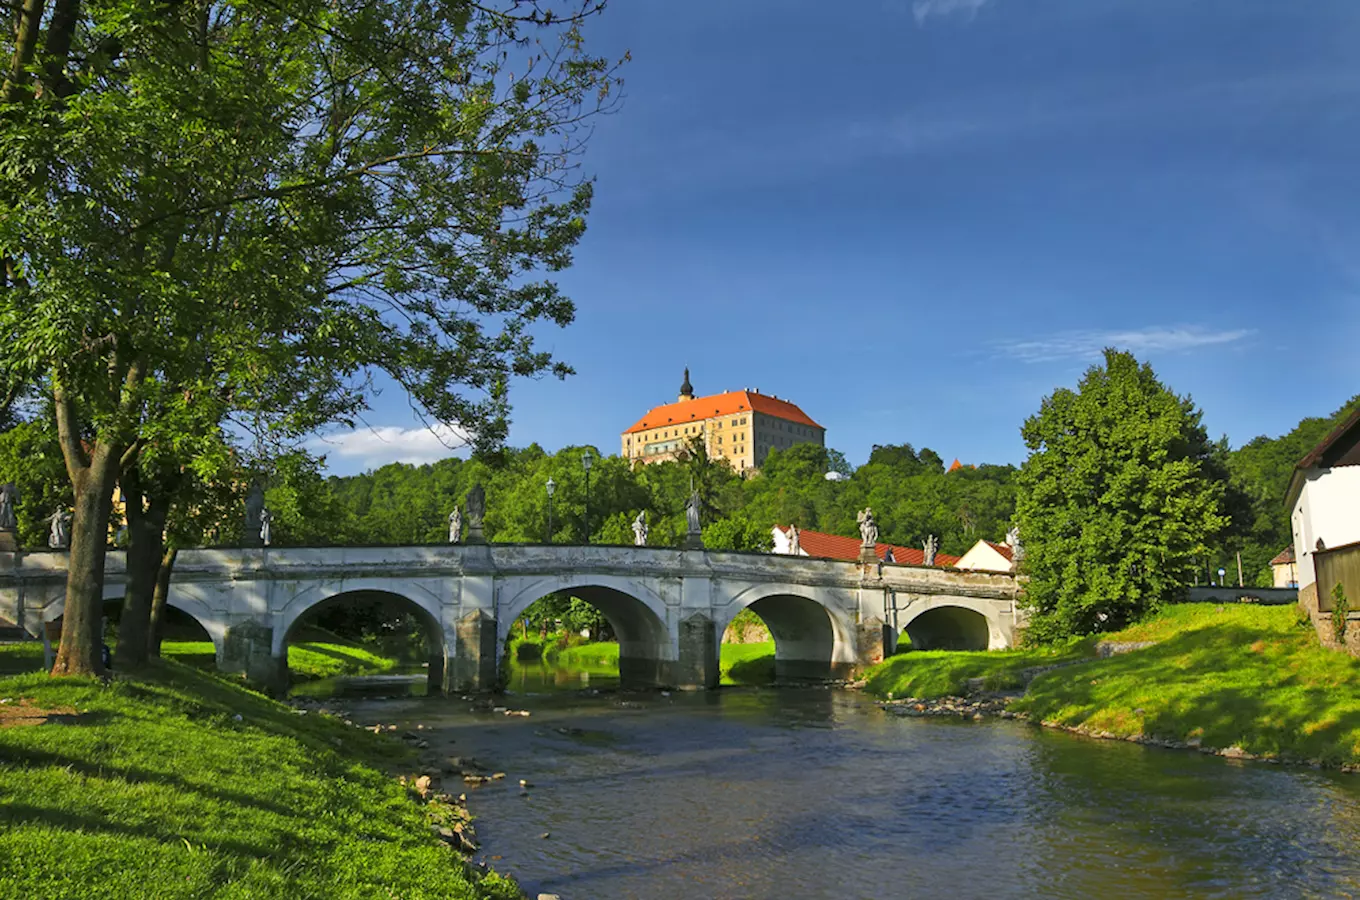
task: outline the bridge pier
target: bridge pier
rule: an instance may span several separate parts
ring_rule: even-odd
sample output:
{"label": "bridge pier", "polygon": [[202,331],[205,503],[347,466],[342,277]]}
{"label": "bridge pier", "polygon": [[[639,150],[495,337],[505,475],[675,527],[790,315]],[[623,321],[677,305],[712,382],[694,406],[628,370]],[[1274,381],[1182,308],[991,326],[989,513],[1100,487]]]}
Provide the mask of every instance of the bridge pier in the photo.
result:
{"label": "bridge pier", "polygon": [[683,690],[700,690],[716,688],[720,680],[720,646],[715,624],[712,618],[702,612],[696,612],[679,622],[678,648],[679,658],[675,667],[674,686]]}
{"label": "bridge pier", "polygon": [[250,620],[227,627],[218,661],[218,671],[229,674],[242,674],[249,681],[259,686],[272,696],[284,696],[289,688],[289,675],[286,646],[281,657],[273,654],[273,628],[256,621]]}

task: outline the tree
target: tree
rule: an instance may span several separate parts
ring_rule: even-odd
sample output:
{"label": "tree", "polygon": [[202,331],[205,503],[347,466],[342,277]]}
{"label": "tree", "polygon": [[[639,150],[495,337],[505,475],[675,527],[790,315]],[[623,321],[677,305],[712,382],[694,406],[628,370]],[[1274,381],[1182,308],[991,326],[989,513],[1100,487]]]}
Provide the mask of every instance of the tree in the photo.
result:
{"label": "tree", "polygon": [[351,420],[364,406],[376,370],[398,383],[429,418],[459,427],[481,445],[494,445],[506,434],[509,379],[570,370],[536,348],[527,328],[537,320],[567,325],[574,309],[552,281],[534,274],[567,267],[591,200],[591,184],[576,174],[585,118],[610,103],[614,67],[585,53],[580,25],[601,6],[589,0],[563,15],[511,0],[501,9],[458,2],[337,2],[180,4],[127,0],[96,5],[57,0],[45,20],[41,0],[24,0],[1,48],[10,56],[0,101],[0,279],[0,369],[5,385],[47,377],[75,507],[63,637],[54,673],[96,672],[104,548],[114,482],[150,446],[173,435],[176,390],[231,410],[249,410],[281,373],[306,373],[310,389],[294,405],[293,427]]}
{"label": "tree", "polygon": [[1158,381],[1151,368],[1127,353],[1108,348],[1102,365],[1088,369],[1076,390],[1060,389],[1043,401],[1040,411],[1026,421],[1021,431],[1030,453],[1019,474],[1018,520],[1026,552],[1024,605],[1030,612],[1029,634],[1040,641],[1121,628],[1177,596],[1189,583],[1196,557],[1229,524],[1220,508],[1225,486],[1210,473],[1212,447],[1200,423],[1201,415],[1188,398],[1179,397]]}

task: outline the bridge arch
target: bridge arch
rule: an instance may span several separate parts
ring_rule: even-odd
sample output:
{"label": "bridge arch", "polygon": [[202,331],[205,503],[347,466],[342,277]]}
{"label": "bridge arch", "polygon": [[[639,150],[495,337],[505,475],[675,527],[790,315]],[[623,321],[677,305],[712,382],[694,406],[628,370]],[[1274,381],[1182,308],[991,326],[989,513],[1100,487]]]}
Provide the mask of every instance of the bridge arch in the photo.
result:
{"label": "bridge arch", "polygon": [[396,605],[414,613],[425,635],[428,654],[428,686],[432,693],[442,689],[452,643],[442,623],[442,607],[438,598],[426,588],[414,583],[394,582],[390,579],[348,579],[341,585],[320,585],[305,589],[292,597],[275,616],[271,651],[280,675],[280,687],[286,684],[287,648],[306,618],[331,607],[355,600],[374,600],[395,601]]}
{"label": "bridge arch", "polygon": [[539,577],[507,579],[497,603],[497,655],[501,653],[512,626],[535,601],[553,594],[569,594],[590,603],[607,619],[618,641],[620,683],[626,687],[646,687],[670,684],[673,679],[672,669],[677,658],[677,646],[669,627],[666,603],[658,593],[640,580],[605,574],[584,574],[577,576]]}
{"label": "bridge arch", "polygon": [[719,641],[734,617],[748,607],[765,622],[775,642],[775,672],[777,680],[820,680],[848,677],[856,666],[854,623],[847,611],[850,605],[846,598],[836,596],[833,590],[794,584],[760,584],[738,592],[713,624]]}
{"label": "bridge arch", "polygon": [[[213,644],[215,653],[220,660],[227,624],[204,601],[172,582],[166,601],[167,605],[189,616],[205,631]],[[65,599],[63,595],[42,609],[41,617],[44,623],[54,622],[63,616]],[[102,596],[105,603],[123,599],[126,594],[125,584],[106,582],[103,587]]]}
{"label": "bridge arch", "polygon": [[940,596],[918,601],[910,605],[900,623],[900,631],[910,637],[912,649],[975,650],[1004,649],[1010,645],[1005,624],[998,619],[996,607],[993,602],[971,598]]}

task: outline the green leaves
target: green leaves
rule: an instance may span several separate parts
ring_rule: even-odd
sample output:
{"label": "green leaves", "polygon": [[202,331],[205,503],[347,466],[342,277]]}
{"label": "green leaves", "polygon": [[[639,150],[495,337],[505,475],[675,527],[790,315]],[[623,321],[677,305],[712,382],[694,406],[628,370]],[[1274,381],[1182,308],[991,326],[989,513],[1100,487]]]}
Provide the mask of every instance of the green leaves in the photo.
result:
{"label": "green leaves", "polygon": [[1195,558],[1229,523],[1221,508],[1225,485],[1210,464],[1212,450],[1193,405],[1161,385],[1148,365],[1138,363],[1130,354],[1107,349],[1104,366],[1090,368],[1075,392],[1061,388],[1043,401],[1039,413],[1026,421],[1021,432],[1031,453],[1020,472],[1017,509],[1029,578],[1024,600],[1031,612],[1030,634],[1040,640],[1119,629],[1171,599],[1191,581]]}

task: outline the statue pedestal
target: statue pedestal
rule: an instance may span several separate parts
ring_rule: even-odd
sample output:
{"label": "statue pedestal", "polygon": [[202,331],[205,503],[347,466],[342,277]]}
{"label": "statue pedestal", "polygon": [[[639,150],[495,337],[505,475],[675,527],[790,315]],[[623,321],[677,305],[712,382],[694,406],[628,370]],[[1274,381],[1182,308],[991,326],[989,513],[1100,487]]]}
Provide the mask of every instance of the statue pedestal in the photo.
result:
{"label": "statue pedestal", "polygon": [[859,562],[866,564],[877,564],[879,560],[874,547],[862,546],[859,557]]}
{"label": "statue pedestal", "polygon": [[19,551],[16,532],[9,530],[0,530],[0,552],[7,552],[11,553]]}
{"label": "statue pedestal", "polygon": [[486,542],[482,526],[479,524],[468,526],[465,532],[462,536],[461,542],[465,544],[485,544]]}
{"label": "statue pedestal", "polygon": [[705,547],[701,533],[687,533],[682,544],[682,549],[693,550],[703,550]]}

